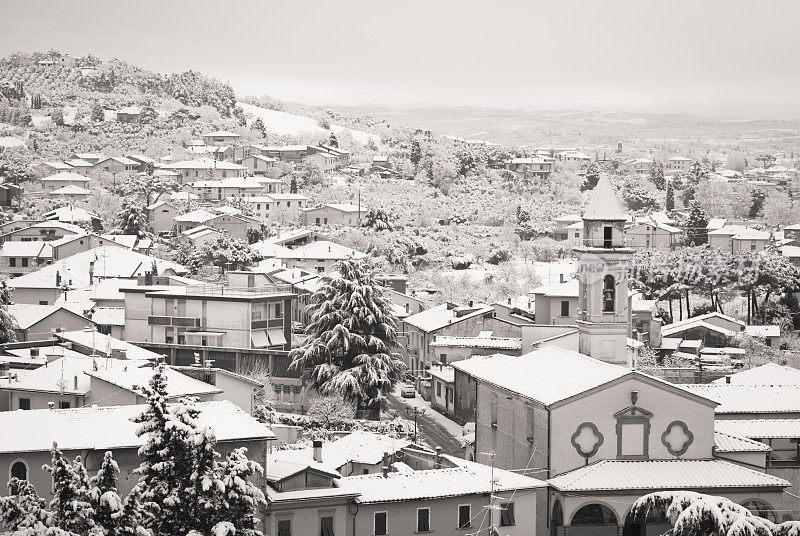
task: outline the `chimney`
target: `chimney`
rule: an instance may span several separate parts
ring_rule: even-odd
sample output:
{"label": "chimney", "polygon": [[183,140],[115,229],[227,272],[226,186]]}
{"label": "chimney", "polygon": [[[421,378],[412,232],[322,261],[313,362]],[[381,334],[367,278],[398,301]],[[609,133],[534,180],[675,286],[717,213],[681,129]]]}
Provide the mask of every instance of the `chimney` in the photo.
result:
{"label": "chimney", "polygon": [[405,303],[405,312],[406,314],[410,314],[410,305],[407,301],[407,303]]}
{"label": "chimney", "polygon": [[30,350],[30,357],[38,357],[39,355],[39,348],[37,347],[31,347]]}
{"label": "chimney", "polygon": [[74,390],[77,390],[78,388],[78,376],[76,375],[75,374],[73,383],[74,387]]}
{"label": "chimney", "polygon": [[61,276],[59,271],[56,271],[55,278],[56,285],[57,287],[61,285]]}
{"label": "chimney", "polygon": [[436,460],[437,468],[441,468],[442,454],[442,449],[440,446],[436,446],[438,447],[435,447],[436,455]]}
{"label": "chimney", "polygon": [[93,284],[94,280],[94,261],[90,261],[89,266],[89,285]]}
{"label": "chimney", "polygon": [[51,410],[55,409],[54,408],[54,403],[53,401],[49,401],[48,404],[48,408]]}
{"label": "chimney", "polygon": [[322,462],[322,440],[313,440],[313,458],[315,462]]}
{"label": "chimney", "polygon": [[382,467],[386,469],[387,469],[387,471],[391,469],[391,466],[389,458],[389,453],[384,451],[382,461]]}
{"label": "chimney", "polygon": [[384,465],[382,468],[382,474],[384,478],[387,478],[388,476],[389,471],[389,467]]}
{"label": "chimney", "polygon": [[725,378],[725,382],[726,384],[730,384],[731,382],[731,375],[726,375]]}
{"label": "chimney", "polygon": [[469,300],[468,303],[468,305],[469,307],[473,307],[473,300]]}
{"label": "chimney", "polygon": [[512,297],[508,297],[507,301],[509,306],[512,305]]}
{"label": "chimney", "polygon": [[563,273],[559,273],[560,283],[565,283],[565,274]]}

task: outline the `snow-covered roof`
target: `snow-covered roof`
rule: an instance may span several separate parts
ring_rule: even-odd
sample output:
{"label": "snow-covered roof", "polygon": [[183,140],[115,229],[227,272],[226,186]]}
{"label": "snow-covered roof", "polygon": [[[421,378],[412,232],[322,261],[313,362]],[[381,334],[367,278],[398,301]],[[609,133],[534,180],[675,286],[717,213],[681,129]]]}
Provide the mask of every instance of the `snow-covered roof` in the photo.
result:
{"label": "snow-covered roof", "polygon": [[40,164],[54,169],[58,169],[67,171],[73,168],[64,162],[52,161],[47,161]]}
{"label": "snow-covered roof", "polygon": [[579,283],[578,279],[571,279],[565,282],[553,283],[548,285],[544,285],[531,290],[531,294],[540,294],[551,297],[558,297],[577,298],[579,294]]}
{"label": "snow-covered roof", "polygon": [[[509,471],[494,469],[494,487],[492,488],[491,467],[459,459],[459,466],[455,467],[407,472],[391,472],[384,476],[380,474],[361,475],[342,478],[337,482],[340,489],[360,493],[356,500],[360,503],[379,503],[422,500],[471,495],[483,495],[493,490],[498,493],[541,488],[546,485],[543,481]],[[454,457],[447,456],[451,461]]]}
{"label": "snow-covered roof", "polygon": [[787,439],[800,439],[800,419],[756,419],[732,420],[725,419],[721,420],[716,420],[714,425],[715,430],[742,437],[757,439],[786,438]]}
{"label": "snow-covered roof", "polygon": [[93,349],[96,354],[104,356],[113,354],[118,355],[124,353],[127,359],[146,360],[155,361],[163,356],[132,344],[98,332],[79,330],[74,331],[63,331],[57,332],[56,336],[63,341],[73,343],[73,346],[77,346],[85,348],[89,350]]}
{"label": "snow-covered roof", "polygon": [[[414,444],[410,441],[369,432],[355,431],[334,441],[322,443],[322,464],[330,468],[337,469],[350,462],[374,465],[381,462],[386,451],[391,454]],[[270,458],[277,460],[288,460],[297,462],[313,460],[313,447],[280,451],[275,451]]]}
{"label": "snow-covered roof", "polygon": [[790,367],[780,365],[776,363],[768,363],[763,365],[735,373],[728,378],[720,378],[711,382],[717,384],[728,383],[728,381],[733,384],[768,385],[800,385],[800,370]]}
{"label": "snow-covered roof", "polygon": [[111,156],[105,158],[101,160],[97,163],[98,166],[104,162],[111,160],[127,166],[137,166],[141,163],[126,157],[122,156]]}
{"label": "snow-covered roof", "polygon": [[91,190],[86,189],[75,185],[68,185],[57,189],[50,192],[50,195],[56,196],[59,195],[87,195],[91,194]]}
{"label": "snow-covered roof", "polygon": [[725,383],[721,384],[686,384],[678,386],[688,391],[717,401],[721,404],[716,409],[716,414],[761,414],[784,413],[800,413],[800,385],[765,385],[731,384]]}
{"label": "snow-covered roof", "polygon": [[206,133],[201,136],[205,137],[224,137],[239,138],[241,135],[228,131],[215,131]]}
{"label": "snow-covered roof", "polygon": [[175,169],[181,170],[186,169],[206,170],[210,169],[231,170],[246,171],[248,168],[239,164],[222,160],[215,160],[211,158],[199,158],[194,160],[185,160],[167,164],[162,168],[170,170]]}
{"label": "snow-covered roof", "polygon": [[[662,331],[662,336],[667,337],[674,334],[679,333],[695,328],[701,327],[725,335],[729,336],[739,332],[744,331],[745,327],[744,323],[726,315],[714,312],[700,315],[679,321],[663,326]],[[730,324],[730,328],[722,327],[710,321],[713,319],[719,319]]]}
{"label": "snow-covered roof", "polygon": [[[97,214],[79,207],[71,206],[63,206],[44,213],[42,217],[48,220],[56,220],[69,223],[80,222],[86,222],[101,218]],[[66,188],[74,188],[71,186],[67,186],[55,191],[63,190]],[[79,187],[74,187],[75,188],[83,189]]]}
{"label": "snow-covered roof", "polygon": [[[151,361],[138,364],[131,364],[125,367],[118,366],[106,368],[103,365],[111,360],[101,360],[97,371],[89,370],[85,373],[90,377],[99,379],[111,384],[120,389],[138,393],[138,387],[147,385],[154,372]],[[167,398],[174,398],[197,395],[221,394],[223,390],[213,385],[209,384],[167,367],[165,371],[167,382]]]}
{"label": "snow-covered roof", "polygon": [[2,244],[2,248],[0,252],[0,256],[5,257],[27,257],[52,258],[52,244],[41,241],[7,241]]}
{"label": "snow-covered roof", "polygon": [[745,325],[745,331],[749,336],[758,337],[780,337],[780,326],[776,325]]}
{"label": "snow-covered roof", "polygon": [[769,445],[744,437],[733,435],[728,433],[715,430],[714,437],[715,442],[714,451],[717,453],[752,452],[768,452],[772,450]]}
{"label": "snow-covered roof", "polygon": [[93,167],[93,164],[81,159],[78,158],[74,159],[70,159],[65,161],[65,163],[74,168],[78,167],[82,167],[84,168],[89,167]]}
{"label": "snow-covered roof", "polygon": [[69,181],[87,183],[91,181],[91,179],[85,176],[72,172],[67,171],[63,171],[47,177],[43,178],[39,180],[46,182],[55,181]]}
{"label": "snow-covered roof", "polygon": [[96,307],[91,315],[91,318],[94,323],[101,326],[125,326],[125,307]]}
{"label": "snow-covered roof", "polygon": [[276,459],[270,456],[267,463],[269,469],[266,473],[266,477],[269,482],[278,482],[286,478],[308,470],[312,470],[337,479],[341,477],[339,473],[325,464],[305,459],[301,460],[285,459]]}
{"label": "snow-covered roof", "polygon": [[583,213],[583,220],[604,221],[625,221],[626,217],[623,212],[618,198],[610,181],[606,175],[601,175],[596,186],[589,193],[590,200],[586,208]]}
{"label": "snow-covered roof", "polygon": [[173,219],[177,222],[202,223],[211,219],[217,216],[217,215],[204,209],[197,209],[177,216]]}
{"label": "snow-covered roof", "polygon": [[491,313],[494,309],[489,305],[477,303],[470,307],[451,307],[446,303],[431,308],[409,316],[403,320],[407,324],[429,333],[450,325],[478,316]]}
{"label": "snow-covered roof", "polygon": [[561,492],[613,491],[618,490],[668,490],[730,488],[781,488],[789,486],[789,482],[784,479],[722,460],[602,460],[549,479],[547,483]]}
{"label": "snow-covered roof", "polygon": [[41,268],[34,272],[12,279],[10,284],[18,288],[52,288],[57,286],[56,279],[56,273],[61,277],[61,284],[72,282],[70,286],[79,288],[89,285],[89,271],[90,263],[94,262],[94,277],[102,279],[115,277],[133,279],[152,269],[155,263],[159,276],[169,269],[177,273],[186,273],[188,269],[175,263],[115,246],[101,246],[68,257]]}
{"label": "snow-covered roof", "polygon": [[[12,304],[7,306],[8,313],[12,315],[16,321],[19,328],[24,330],[27,329],[53,314],[62,309],[77,315],[72,309],[63,306],[32,304]],[[45,338],[50,339],[49,332]],[[91,323],[87,319],[87,324]]]}
{"label": "snow-covered roof", "polygon": [[428,373],[433,377],[439,379],[444,382],[450,384],[454,383],[454,370],[451,366],[447,366],[439,368],[435,366],[428,370]]}
{"label": "snow-covered roof", "polygon": [[[97,360],[87,355],[63,357],[50,362],[36,369],[19,375],[15,381],[9,382],[0,382],[0,391],[22,391],[48,393],[62,393],[76,395],[85,395],[90,389],[90,379],[85,373],[91,371]],[[136,361],[132,362],[114,359],[111,366],[125,366],[143,363]]]}
{"label": "snow-covered roof", "polygon": [[498,355],[474,357],[453,363],[452,367],[480,380],[503,388],[548,405],[570,397],[632,373],[628,368],[597,360],[574,351],[552,346],[548,346],[520,356]]}
{"label": "snow-covered roof", "polygon": [[[87,407],[68,409],[17,411],[0,412],[0,429],[17,431],[12,434],[0,434],[0,452],[5,453],[49,451],[55,441],[61,450],[103,450],[119,448],[138,448],[146,442],[146,435],[137,438],[136,433],[140,425],[129,420],[147,409],[147,405],[131,405],[129,406]],[[276,437],[267,426],[259,422],[229,401],[211,401],[198,403],[200,411],[197,422],[200,427],[212,427],[218,441],[253,440],[271,440]]]}
{"label": "snow-covered roof", "polygon": [[515,349],[521,349],[523,340],[519,337],[507,337],[479,336],[473,337],[436,335],[430,345],[432,347],[454,347],[477,348],[504,349],[512,350]]}
{"label": "snow-covered roof", "polygon": [[283,253],[279,258],[304,260],[305,259],[318,259],[339,260],[351,258],[362,258],[366,256],[364,253],[330,241],[321,240],[309,243]]}

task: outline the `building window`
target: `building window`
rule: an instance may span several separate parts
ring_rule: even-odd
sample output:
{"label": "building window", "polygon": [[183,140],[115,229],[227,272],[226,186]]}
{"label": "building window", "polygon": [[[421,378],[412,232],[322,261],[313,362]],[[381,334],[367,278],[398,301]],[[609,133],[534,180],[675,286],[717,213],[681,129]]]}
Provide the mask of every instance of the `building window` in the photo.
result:
{"label": "building window", "polygon": [[274,311],[275,313],[275,318],[282,318],[283,314],[282,305],[281,303],[277,303],[276,302]]}
{"label": "building window", "polygon": [[334,518],[331,516],[325,516],[320,518],[320,536],[334,536]]}
{"label": "building window", "polygon": [[11,267],[15,267],[16,265],[16,258],[12,258],[14,257],[10,258],[9,259],[9,266]]}
{"label": "building window", "polygon": [[10,478],[16,478],[20,480],[28,480],[28,468],[25,462],[21,460],[15,462],[11,465],[10,472]]}
{"label": "building window", "polygon": [[64,401],[60,401],[59,404],[59,409],[69,409],[70,407],[70,402]]}
{"label": "building window", "polygon": [[609,274],[604,277],[603,282],[603,312],[613,312],[615,308],[614,306],[615,300],[615,280],[613,276]]}
{"label": "building window", "polygon": [[637,406],[632,406],[618,412],[614,415],[617,420],[616,428],[617,440],[617,459],[634,459],[645,460],[649,458],[649,449],[650,419],[653,414]]}
{"label": "building window", "polygon": [[277,521],[277,536],[292,536],[292,523],[290,519],[282,519]]}
{"label": "building window", "polygon": [[384,511],[385,512],[375,512],[374,517],[374,536],[388,536],[388,513]]}
{"label": "building window", "polygon": [[446,365],[447,363],[447,354],[443,353],[441,354],[440,355],[440,362],[442,365]]}
{"label": "building window", "polygon": [[562,300],[561,303],[561,315],[562,317],[566,317],[570,316],[570,305],[568,300]]}
{"label": "building window", "polygon": [[471,505],[467,504],[468,505],[458,505],[458,529],[470,528],[471,510]]}
{"label": "building window", "polygon": [[441,382],[437,381],[436,384],[436,395],[437,397],[441,397]]}
{"label": "building window", "polygon": [[20,398],[19,401],[19,409],[24,410],[29,410],[31,409],[31,405],[30,400],[29,398]]}
{"label": "building window", "polygon": [[512,501],[507,503],[501,503],[500,526],[511,526],[515,525],[515,521],[514,504]]}
{"label": "building window", "polygon": [[430,508],[417,508],[417,533],[430,532]]}

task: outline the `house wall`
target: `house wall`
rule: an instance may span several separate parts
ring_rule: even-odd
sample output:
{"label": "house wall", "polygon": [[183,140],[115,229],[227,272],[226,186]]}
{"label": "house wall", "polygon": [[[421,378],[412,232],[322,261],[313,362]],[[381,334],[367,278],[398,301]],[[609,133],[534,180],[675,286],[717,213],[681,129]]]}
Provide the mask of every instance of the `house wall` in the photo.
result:
{"label": "house wall", "polygon": [[734,253],[743,252],[760,252],[764,250],[769,242],[768,240],[756,239],[751,240],[732,238],[732,249]]}
{"label": "house wall", "polygon": [[148,218],[152,228],[155,233],[172,230],[174,223],[174,218],[179,215],[180,212],[177,208],[170,205],[162,205],[155,209],[148,211]]}
{"label": "house wall", "polygon": [[357,212],[345,212],[331,207],[323,206],[304,210],[302,218],[303,225],[330,225],[357,226],[361,217],[367,211],[362,208],[361,215]]}
{"label": "house wall", "polygon": [[626,246],[638,249],[670,249],[677,244],[677,236],[663,229],[658,228],[651,225],[643,224],[631,227],[626,230]]}
{"label": "house wall", "polygon": [[48,340],[52,338],[51,330],[60,329],[70,331],[81,330],[92,323],[91,321],[73,312],[64,309],[60,309],[52,314],[26,329],[22,334],[21,341],[27,341]]}
{"label": "house wall", "polygon": [[728,252],[733,252],[733,241],[731,235],[720,235],[708,234],[708,244],[713,248]]}
{"label": "house wall", "polygon": [[96,235],[88,235],[78,239],[73,240],[68,243],[53,248],[53,260],[55,261],[67,258],[73,255],[102,246],[110,246],[123,248],[126,247],[114,241],[105,239]]}
{"label": "house wall", "polygon": [[542,405],[500,388],[478,381],[477,398],[477,410],[475,451],[477,456],[476,462],[487,464],[492,462],[484,453],[495,451],[494,463],[500,469],[515,470],[530,468],[528,476],[543,479],[547,479],[548,456],[551,450],[548,429],[551,418],[546,408]]}
{"label": "house wall", "polygon": [[59,189],[66,186],[77,186],[88,189],[90,181],[87,177],[85,180],[52,180],[42,181],[44,191],[48,193]]}
{"label": "house wall", "polygon": [[215,229],[227,231],[230,236],[247,242],[247,230],[249,226],[247,221],[227,215],[221,215],[205,223],[207,226]]}
{"label": "house wall", "polygon": [[586,459],[572,446],[572,436],[584,422],[594,423],[604,439],[595,456],[589,459],[589,463],[602,459],[617,459],[617,438],[615,413],[631,406],[631,392],[636,391],[639,396],[635,405],[653,413],[650,423],[650,429],[648,445],[649,459],[674,459],[660,439],[672,421],[682,420],[694,436],[694,440],[682,456],[687,459],[711,459],[714,442],[713,434],[714,408],[703,404],[689,396],[682,395],[634,376],[584,396],[575,398],[562,405],[551,408],[551,451],[550,468],[552,474],[559,474],[585,465]]}
{"label": "house wall", "polygon": [[52,305],[61,293],[60,289],[56,287],[52,288],[22,288],[13,286],[13,279],[12,284],[13,289],[12,294],[15,303],[20,304],[41,304]]}
{"label": "house wall", "polygon": [[[388,513],[388,535],[410,535],[417,534],[417,508],[430,508],[430,525],[431,533],[441,536],[462,536],[471,529],[458,529],[458,505],[471,504],[472,527],[473,531],[481,527],[481,522],[488,499],[481,495],[470,495],[437,499],[371,504],[360,504],[354,521],[355,535],[374,535],[374,513],[384,511]],[[518,490],[514,495],[516,525],[507,527],[499,527],[499,512],[494,512],[494,520],[502,536],[531,536],[536,533],[537,509],[537,490]],[[489,524],[487,519],[485,527]]]}
{"label": "house wall", "polygon": [[[539,324],[553,324],[558,325],[573,324],[578,315],[578,297],[570,297],[546,296],[543,294],[535,294],[535,321]],[[569,301],[569,316],[561,316],[561,301]]]}
{"label": "house wall", "polygon": [[43,227],[31,227],[18,230],[9,235],[4,237],[2,241],[52,241],[60,239],[67,235],[75,235],[77,233],[58,227]]}
{"label": "house wall", "polygon": [[468,422],[474,422],[477,409],[477,395],[478,385],[477,381],[467,374],[457,369],[454,372],[454,400],[453,417],[455,421],[462,425]]}
{"label": "house wall", "polygon": [[321,534],[320,521],[322,517],[334,517],[334,535],[339,536],[353,536],[351,517],[348,513],[346,505],[326,502],[315,502],[310,505],[303,502],[292,504],[271,503],[270,513],[266,515],[265,523],[266,527],[265,536],[277,536],[277,528],[278,520],[291,520],[292,536],[311,535]]}
{"label": "house wall", "polygon": [[230,401],[252,416],[255,404],[254,402],[255,392],[260,388],[254,384],[227,374],[217,372],[215,385],[224,391],[221,398]]}
{"label": "house wall", "polygon": [[[52,402],[57,410],[60,402],[69,403],[71,408],[80,407],[84,405],[85,399],[83,395],[66,394],[62,395],[57,392],[44,392],[4,389],[5,385],[0,385],[0,397],[4,398],[8,401],[6,407],[12,411],[20,409],[19,398],[26,398],[30,400],[30,410],[49,409],[49,403]],[[66,378],[66,382],[71,385],[73,378]],[[52,388],[57,389],[55,385]]]}

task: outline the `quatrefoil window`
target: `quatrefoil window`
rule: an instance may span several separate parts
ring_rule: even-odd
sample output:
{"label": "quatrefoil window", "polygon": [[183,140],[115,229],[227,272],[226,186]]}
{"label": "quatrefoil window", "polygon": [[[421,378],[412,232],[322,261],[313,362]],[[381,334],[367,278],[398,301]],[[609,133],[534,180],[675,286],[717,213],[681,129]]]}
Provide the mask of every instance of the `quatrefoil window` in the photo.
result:
{"label": "quatrefoil window", "polygon": [[571,443],[580,455],[587,459],[595,455],[604,441],[604,437],[595,424],[590,422],[583,422],[576,430],[571,439]]}
{"label": "quatrefoil window", "polygon": [[674,456],[680,456],[686,453],[689,447],[693,442],[694,436],[685,423],[677,420],[670,423],[662,434],[661,439],[662,444],[667,448],[668,452]]}

